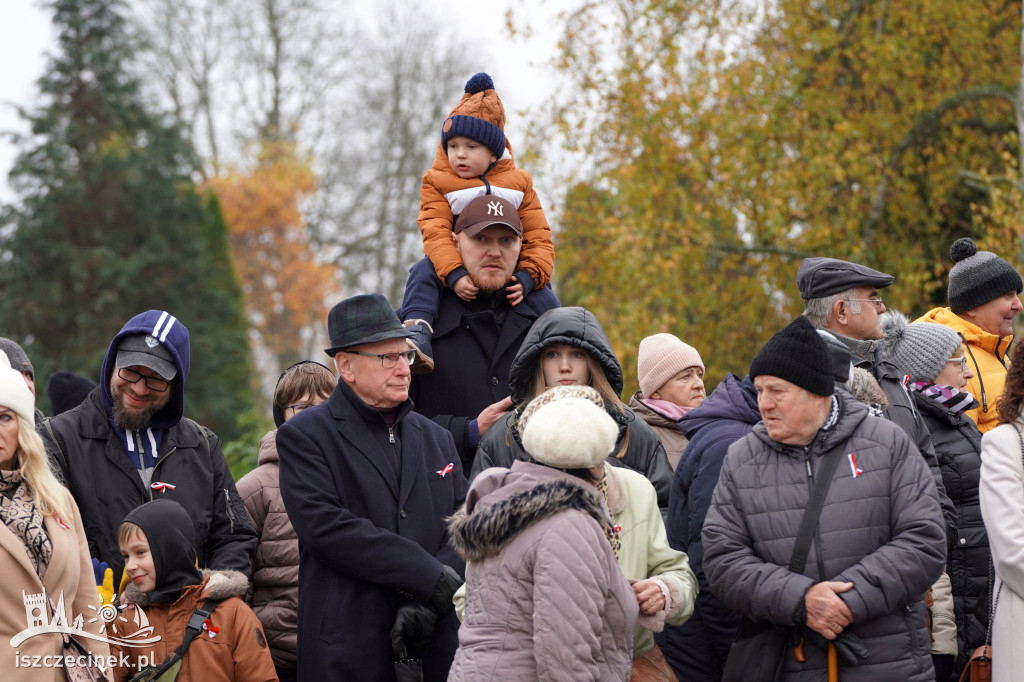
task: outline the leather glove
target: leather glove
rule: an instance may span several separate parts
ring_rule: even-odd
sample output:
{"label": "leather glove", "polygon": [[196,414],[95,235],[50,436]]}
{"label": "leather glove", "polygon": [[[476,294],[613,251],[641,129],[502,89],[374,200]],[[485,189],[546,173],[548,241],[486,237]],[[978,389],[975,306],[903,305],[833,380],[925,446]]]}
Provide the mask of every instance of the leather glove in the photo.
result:
{"label": "leather glove", "polygon": [[95,581],[101,605],[112,604],[114,597],[113,574],[111,569],[106,562],[101,562],[93,558],[92,563]]}
{"label": "leather glove", "polygon": [[410,602],[399,607],[390,634],[393,652],[396,658],[405,658],[409,651],[419,650],[427,644],[432,636],[438,617],[436,612],[432,607]]}
{"label": "leather glove", "polygon": [[444,564],[442,572],[435,585],[428,602],[436,611],[440,618],[445,617],[454,611],[453,597],[455,593],[464,582],[455,570]]}

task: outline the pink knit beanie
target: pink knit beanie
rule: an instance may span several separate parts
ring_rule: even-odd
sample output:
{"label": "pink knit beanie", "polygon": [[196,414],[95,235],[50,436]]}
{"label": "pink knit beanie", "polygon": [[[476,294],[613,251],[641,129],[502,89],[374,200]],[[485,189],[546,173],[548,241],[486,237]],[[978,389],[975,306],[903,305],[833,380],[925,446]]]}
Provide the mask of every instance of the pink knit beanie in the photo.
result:
{"label": "pink knit beanie", "polygon": [[697,350],[670,333],[658,333],[643,339],[639,345],[637,366],[639,386],[643,396],[648,398],[662,387],[673,376],[684,369],[695,366],[704,371],[705,367]]}

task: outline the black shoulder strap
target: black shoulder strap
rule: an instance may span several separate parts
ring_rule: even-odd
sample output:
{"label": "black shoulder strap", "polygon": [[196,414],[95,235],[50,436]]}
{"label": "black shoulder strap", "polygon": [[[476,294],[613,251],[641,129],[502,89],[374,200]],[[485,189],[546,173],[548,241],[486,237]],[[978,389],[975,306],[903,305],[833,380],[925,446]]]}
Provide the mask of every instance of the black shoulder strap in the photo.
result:
{"label": "black shoulder strap", "polygon": [[204,621],[208,619],[221,600],[209,599],[193,612],[186,627],[185,635],[182,642],[165,660],[149,673],[149,677],[142,679],[156,679],[179,660],[182,659],[188,647],[203,628]]}
{"label": "black shoulder strap", "polygon": [[805,566],[810,547],[810,543],[819,520],[821,511],[835,472],[842,454],[842,446],[845,442],[830,449],[822,458],[817,474],[812,480],[811,492],[800,525],[789,566],[789,570],[795,573],[802,573]]}

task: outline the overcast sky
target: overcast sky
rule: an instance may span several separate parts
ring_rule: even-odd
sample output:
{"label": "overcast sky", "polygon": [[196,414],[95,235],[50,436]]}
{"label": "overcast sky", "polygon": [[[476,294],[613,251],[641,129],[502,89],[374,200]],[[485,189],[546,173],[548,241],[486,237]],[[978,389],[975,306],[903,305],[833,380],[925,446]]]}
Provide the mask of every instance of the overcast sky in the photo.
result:
{"label": "overcast sky", "polygon": [[[489,37],[484,44],[484,51],[480,56],[480,70],[489,70],[509,114],[508,131],[513,140],[522,129],[513,113],[537,103],[548,95],[546,69],[540,66],[552,52],[553,38],[543,27],[551,25],[556,6],[565,5],[564,0],[534,3],[539,21],[535,23],[536,37],[528,43],[514,42],[505,36],[504,15],[511,4],[522,9],[522,0],[429,0],[437,7],[443,23],[461,25],[469,34]],[[33,106],[37,101],[35,82],[46,66],[45,52],[54,52],[55,41],[49,14],[41,9],[35,0],[4,0],[3,6],[4,19],[0,25],[0,132],[27,132],[27,125],[16,114],[15,106]],[[7,175],[15,155],[15,150],[5,136],[0,142],[0,201],[9,201],[13,196],[7,184]],[[332,0],[341,4],[347,0]],[[453,31],[453,37],[461,33]]]}

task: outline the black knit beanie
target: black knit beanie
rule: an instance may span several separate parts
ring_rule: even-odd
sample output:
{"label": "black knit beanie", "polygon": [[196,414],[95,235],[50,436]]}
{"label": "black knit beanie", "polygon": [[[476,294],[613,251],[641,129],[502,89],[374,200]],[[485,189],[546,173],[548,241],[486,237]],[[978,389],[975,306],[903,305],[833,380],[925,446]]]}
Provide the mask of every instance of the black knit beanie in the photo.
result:
{"label": "black knit beanie", "polygon": [[1010,263],[991,252],[979,251],[974,241],[969,238],[962,238],[955,241],[950,249],[950,257],[955,263],[950,271],[947,295],[950,309],[953,313],[960,314],[966,312],[1011,292],[1022,293],[1022,280],[1018,272]]}
{"label": "black knit beanie", "polygon": [[835,381],[832,358],[825,341],[806,317],[800,316],[769,339],[752,361],[749,373],[752,380],[761,375],[768,375],[788,381],[812,393],[823,396],[831,396],[834,392]]}

